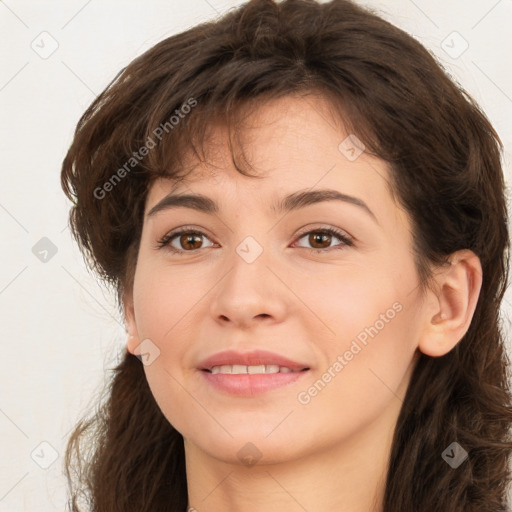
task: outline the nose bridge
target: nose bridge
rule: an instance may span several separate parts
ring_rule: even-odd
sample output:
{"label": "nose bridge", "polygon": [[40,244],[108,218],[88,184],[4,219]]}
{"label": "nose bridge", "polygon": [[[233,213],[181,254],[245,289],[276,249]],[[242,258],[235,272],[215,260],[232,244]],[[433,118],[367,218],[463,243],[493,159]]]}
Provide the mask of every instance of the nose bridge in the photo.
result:
{"label": "nose bridge", "polygon": [[267,267],[270,263],[268,259],[269,253],[255,237],[248,235],[234,249],[233,253],[228,256],[228,262],[229,268],[223,279],[218,284],[211,306],[211,314],[218,319],[227,319],[238,324],[245,324],[257,318],[266,318],[270,316],[277,320],[281,318],[284,313],[284,298],[274,277]]}
{"label": "nose bridge", "polygon": [[234,247],[234,251],[228,258],[231,269],[225,280],[225,285],[235,292],[240,299],[244,298],[244,301],[256,302],[260,296],[262,299],[271,285],[266,266],[268,263],[268,251],[263,247],[263,243],[258,242],[254,236],[250,235],[244,238],[239,244]]}

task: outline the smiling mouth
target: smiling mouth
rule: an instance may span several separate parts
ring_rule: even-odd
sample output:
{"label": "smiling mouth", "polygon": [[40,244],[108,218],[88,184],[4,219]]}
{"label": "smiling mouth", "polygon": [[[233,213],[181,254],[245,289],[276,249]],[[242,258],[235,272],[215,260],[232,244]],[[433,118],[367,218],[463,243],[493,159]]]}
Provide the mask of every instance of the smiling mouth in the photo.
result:
{"label": "smiling mouth", "polygon": [[231,374],[235,375],[252,374],[265,374],[288,373],[297,373],[309,370],[309,368],[297,369],[292,369],[288,367],[271,364],[267,365],[243,365],[235,364],[233,365],[226,365],[214,366],[209,369],[204,369],[203,371],[213,374]]}

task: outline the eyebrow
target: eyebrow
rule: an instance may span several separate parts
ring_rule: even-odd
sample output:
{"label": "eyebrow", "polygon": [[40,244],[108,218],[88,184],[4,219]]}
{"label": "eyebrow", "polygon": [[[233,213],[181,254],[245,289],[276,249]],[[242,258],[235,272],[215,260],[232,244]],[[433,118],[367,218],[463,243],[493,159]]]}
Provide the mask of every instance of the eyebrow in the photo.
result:
{"label": "eyebrow", "polygon": [[[287,212],[326,201],[340,201],[354,205],[359,207],[371,216],[378,225],[377,218],[364,201],[356,197],[348,195],[332,189],[322,189],[313,191],[298,191],[286,196],[271,206],[272,211],[276,214]],[[148,211],[147,217],[151,217],[159,212],[173,208],[183,207],[192,209],[209,214],[218,213],[220,209],[217,203],[212,199],[206,196],[199,194],[171,194],[165,197]]]}

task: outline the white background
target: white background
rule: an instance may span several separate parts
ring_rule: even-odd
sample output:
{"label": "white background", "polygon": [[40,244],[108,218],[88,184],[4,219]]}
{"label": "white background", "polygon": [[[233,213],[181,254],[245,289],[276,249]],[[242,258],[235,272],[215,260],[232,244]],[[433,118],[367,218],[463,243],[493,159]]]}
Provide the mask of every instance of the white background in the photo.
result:
{"label": "white background", "polygon": [[[109,369],[114,367],[126,337],[117,315],[114,299],[86,269],[67,225],[69,204],[60,187],[60,166],[79,116],[122,67],[161,39],[222,13],[243,2],[212,0],[131,1],[116,2],[111,0],[33,1],[10,0],[0,3],[0,60],[1,157],[0,168],[0,225],[1,233],[0,298],[2,349],[0,412],[0,511],[64,511],[67,485],[61,470],[66,437],[80,415],[94,403]],[[482,106],[505,144],[506,178],[509,187],[511,182],[512,114],[512,0],[481,0],[474,2],[459,0],[371,0],[360,3],[375,7],[386,18],[412,34],[439,58],[445,67]],[[58,250],[45,264],[33,254],[32,247],[43,237],[48,237]],[[32,47],[49,52],[52,44],[59,45],[53,54],[43,59]],[[509,290],[503,312],[506,319],[510,317],[512,299]],[[58,458],[46,469],[39,466],[51,463],[54,449]],[[459,57],[452,58],[463,50],[466,41],[469,46]]]}

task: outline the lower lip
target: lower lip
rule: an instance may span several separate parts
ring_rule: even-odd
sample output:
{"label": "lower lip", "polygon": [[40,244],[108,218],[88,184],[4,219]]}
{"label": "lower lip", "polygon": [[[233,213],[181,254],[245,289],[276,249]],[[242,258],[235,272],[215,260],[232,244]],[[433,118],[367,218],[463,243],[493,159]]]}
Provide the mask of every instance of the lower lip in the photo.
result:
{"label": "lower lip", "polygon": [[296,372],[267,374],[225,374],[219,373],[215,374],[205,371],[200,371],[208,383],[218,390],[233,395],[247,397],[273,390],[290,384],[301,378],[308,373],[308,370]]}

